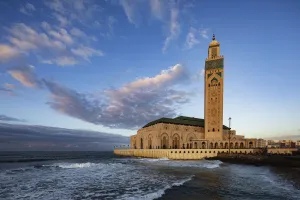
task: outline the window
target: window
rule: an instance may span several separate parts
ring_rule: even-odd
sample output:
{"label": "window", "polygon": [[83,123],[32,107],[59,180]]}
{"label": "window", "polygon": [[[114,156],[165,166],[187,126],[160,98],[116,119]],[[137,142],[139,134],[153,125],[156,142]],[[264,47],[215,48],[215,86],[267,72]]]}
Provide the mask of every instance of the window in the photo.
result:
{"label": "window", "polygon": [[215,130],[213,127],[212,131],[214,132]]}
{"label": "window", "polygon": [[194,151],[191,152],[194,153]]}
{"label": "window", "polygon": [[170,152],[173,153],[173,151]]}
{"label": "window", "polygon": [[218,84],[220,87],[220,82]]}
{"label": "window", "polygon": [[207,86],[210,87],[210,84]]}
{"label": "window", "polygon": [[209,129],[208,132],[210,132]]}

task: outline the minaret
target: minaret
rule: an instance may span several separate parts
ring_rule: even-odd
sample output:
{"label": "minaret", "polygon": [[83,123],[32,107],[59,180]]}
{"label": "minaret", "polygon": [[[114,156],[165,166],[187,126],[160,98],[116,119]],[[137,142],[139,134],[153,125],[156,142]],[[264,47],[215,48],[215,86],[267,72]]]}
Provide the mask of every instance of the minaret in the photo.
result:
{"label": "minaret", "polygon": [[205,139],[211,139],[222,140],[223,126],[223,98],[224,76],[224,57],[220,55],[220,43],[216,41],[214,33],[213,36],[212,41],[209,45],[208,52],[208,57],[205,62],[205,78],[204,76],[205,84],[205,109],[204,113],[205,119]]}

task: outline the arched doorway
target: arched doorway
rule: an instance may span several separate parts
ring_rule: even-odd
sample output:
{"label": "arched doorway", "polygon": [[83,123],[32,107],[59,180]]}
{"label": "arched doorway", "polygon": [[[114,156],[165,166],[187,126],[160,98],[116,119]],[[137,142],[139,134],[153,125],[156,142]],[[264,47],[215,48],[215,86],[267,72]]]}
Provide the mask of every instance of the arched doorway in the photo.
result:
{"label": "arched doorway", "polygon": [[244,145],[242,141],[240,144],[240,148],[244,148]]}
{"label": "arched doorway", "polygon": [[210,149],[213,149],[213,143],[210,143]]}
{"label": "arched doorway", "polygon": [[149,149],[152,149],[152,138],[150,136],[148,140],[148,145]]}
{"label": "arched doorway", "polygon": [[233,143],[231,141],[230,146],[231,150],[233,147]]}
{"label": "arched doorway", "polygon": [[198,148],[197,143],[198,142],[194,142],[194,148],[197,149]]}
{"label": "arched doorway", "polygon": [[221,141],[220,146],[220,148],[223,149],[223,143]]}
{"label": "arched doorway", "polygon": [[253,142],[251,142],[253,141],[249,142],[249,148],[253,148]]}
{"label": "arched doorway", "polygon": [[206,143],[204,142],[202,142],[202,149],[206,149]]}
{"label": "arched doorway", "polygon": [[228,149],[228,143],[226,141],[225,145],[225,149]]}
{"label": "arched doorway", "polygon": [[173,149],[178,149],[180,145],[179,144],[179,140],[176,136],[173,140],[173,145],[172,143]]}
{"label": "arched doorway", "polygon": [[218,147],[218,143],[216,142],[214,146],[215,149],[219,148]]}
{"label": "arched doorway", "polygon": [[141,137],[140,142],[140,146],[142,150],[143,148],[143,139]]}
{"label": "arched doorway", "polygon": [[167,149],[168,147],[168,141],[166,136],[163,136],[162,141],[162,147],[163,149]]}
{"label": "arched doorway", "polygon": [[238,149],[239,146],[237,141],[235,144],[235,149]]}
{"label": "arched doorway", "polygon": [[189,149],[189,142],[187,145],[187,149]]}

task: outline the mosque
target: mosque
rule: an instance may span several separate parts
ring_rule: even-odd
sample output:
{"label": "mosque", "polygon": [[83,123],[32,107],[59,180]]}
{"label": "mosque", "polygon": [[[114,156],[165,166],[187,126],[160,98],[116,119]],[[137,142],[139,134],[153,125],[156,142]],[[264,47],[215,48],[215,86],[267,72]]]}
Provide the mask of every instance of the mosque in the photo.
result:
{"label": "mosque", "polygon": [[223,111],[224,89],[224,56],[220,55],[220,43],[215,38],[214,34],[208,48],[208,56],[205,61],[205,72],[204,76],[205,84],[204,99],[204,119],[182,116],[174,118],[161,118],[150,122],[136,132],[138,133],[130,137],[130,148],[133,149],[229,149],[250,149],[258,147],[261,147],[261,139],[248,138],[248,139],[241,135],[237,135],[235,130],[231,130],[231,128],[223,125]]}

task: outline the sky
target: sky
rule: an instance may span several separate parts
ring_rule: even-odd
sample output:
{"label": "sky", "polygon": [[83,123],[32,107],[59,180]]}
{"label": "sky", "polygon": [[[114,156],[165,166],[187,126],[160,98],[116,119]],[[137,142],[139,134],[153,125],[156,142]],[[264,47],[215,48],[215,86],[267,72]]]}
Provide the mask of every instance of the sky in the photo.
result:
{"label": "sky", "polygon": [[300,71],[298,54],[300,29],[300,2],[296,0],[281,1],[277,0],[228,1],[216,0],[212,2],[192,0],[59,0],[0,0],[0,121],[12,125],[54,127],[95,131],[128,136],[135,134],[138,129],[150,121],[163,117],[175,117],[179,115],[204,118],[204,80],[203,73],[208,46],[214,33],[221,46],[221,54],[225,56],[224,67],[224,124],[228,126],[228,117],[232,118],[231,126],[239,134],[248,137],[268,137],[300,134]]}

